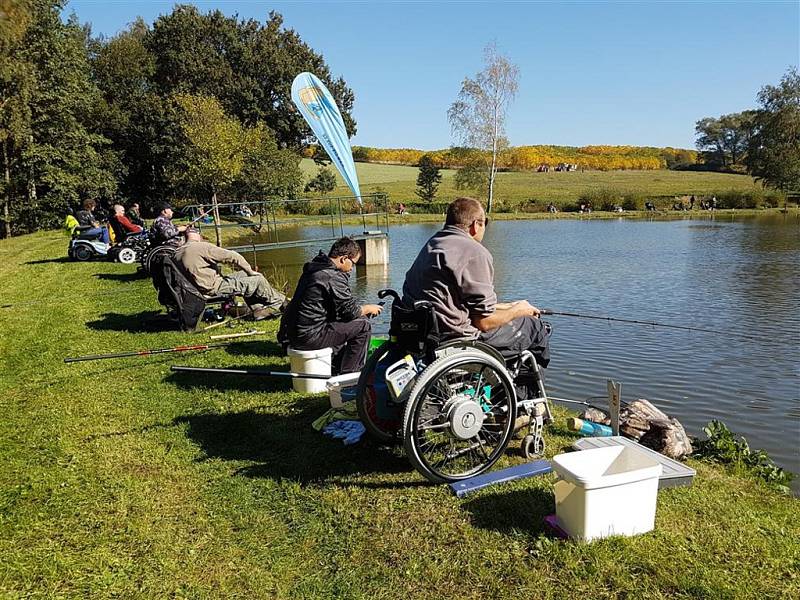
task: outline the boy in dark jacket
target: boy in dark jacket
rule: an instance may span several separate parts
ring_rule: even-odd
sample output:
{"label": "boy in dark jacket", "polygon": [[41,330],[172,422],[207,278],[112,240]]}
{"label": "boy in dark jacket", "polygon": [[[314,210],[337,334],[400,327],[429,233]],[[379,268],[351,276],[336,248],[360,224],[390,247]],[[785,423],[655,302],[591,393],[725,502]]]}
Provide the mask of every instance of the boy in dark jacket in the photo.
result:
{"label": "boy in dark jacket", "polygon": [[371,304],[360,306],[352,296],[349,284],[349,275],[360,255],[358,244],[347,236],[335,242],[327,255],[321,252],[311,261],[306,263],[294,294],[282,318],[278,338],[279,342],[298,350],[315,350],[329,347],[333,348],[333,371],[340,373],[357,372],[363,367],[372,327],[366,318],[381,314],[382,306]]}

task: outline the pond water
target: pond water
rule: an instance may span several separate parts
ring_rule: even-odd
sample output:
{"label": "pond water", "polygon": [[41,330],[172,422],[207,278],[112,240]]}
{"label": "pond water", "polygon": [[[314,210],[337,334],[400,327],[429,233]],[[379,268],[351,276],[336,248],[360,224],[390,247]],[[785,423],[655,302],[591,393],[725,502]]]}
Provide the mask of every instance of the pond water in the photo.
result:
{"label": "pond water", "polygon": [[[561,311],[692,326],[729,332],[723,335],[554,316],[547,318],[554,327],[551,364],[547,371],[548,390],[552,395],[580,400],[605,395],[605,380],[609,377],[622,382],[623,400],[646,398],[677,419],[695,436],[712,418],[724,421],[737,434],[746,436],[752,448],[764,448],[782,466],[800,474],[800,312],[800,221],[796,216],[668,220],[573,220],[493,221],[483,242],[494,255],[496,289],[501,300],[529,299],[535,305]],[[359,268],[353,280],[354,292],[363,302],[377,302],[376,291],[387,286],[401,290],[404,275],[422,245],[440,226],[432,224],[409,224],[390,227],[390,264],[386,267]],[[259,253],[258,262],[274,279],[295,283],[304,261],[310,259],[319,248],[307,247]],[[282,239],[330,237],[330,228],[309,227],[280,233]],[[736,332],[764,337],[761,342],[735,336]],[[374,330],[388,330],[386,319],[377,319]],[[345,227],[345,232],[358,233],[361,227]],[[228,243],[248,243],[250,238]]]}

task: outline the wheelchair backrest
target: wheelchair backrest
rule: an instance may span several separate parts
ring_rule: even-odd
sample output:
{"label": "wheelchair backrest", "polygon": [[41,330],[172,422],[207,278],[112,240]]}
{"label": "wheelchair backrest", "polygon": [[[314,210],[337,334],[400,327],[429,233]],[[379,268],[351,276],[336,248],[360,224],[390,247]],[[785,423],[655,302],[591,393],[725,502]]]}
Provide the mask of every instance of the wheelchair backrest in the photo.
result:
{"label": "wheelchair backrest", "polygon": [[434,309],[431,303],[424,301],[417,302],[411,307],[404,306],[396,293],[392,291],[390,295],[394,297],[391,312],[390,336],[401,348],[413,354],[418,354],[433,351],[440,341],[439,331]]}

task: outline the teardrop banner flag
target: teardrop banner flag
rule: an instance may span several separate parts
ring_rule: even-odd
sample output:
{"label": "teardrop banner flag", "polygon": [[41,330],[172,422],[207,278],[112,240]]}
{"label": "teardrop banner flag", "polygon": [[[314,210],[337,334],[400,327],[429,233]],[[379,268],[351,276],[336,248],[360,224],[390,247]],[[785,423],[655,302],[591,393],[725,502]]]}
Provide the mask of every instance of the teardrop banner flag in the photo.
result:
{"label": "teardrop banner flag", "polygon": [[360,203],[361,199],[360,189],[348,136],[341,114],[332,96],[324,84],[313,73],[303,72],[294,79],[292,86],[292,99],[317,138]]}

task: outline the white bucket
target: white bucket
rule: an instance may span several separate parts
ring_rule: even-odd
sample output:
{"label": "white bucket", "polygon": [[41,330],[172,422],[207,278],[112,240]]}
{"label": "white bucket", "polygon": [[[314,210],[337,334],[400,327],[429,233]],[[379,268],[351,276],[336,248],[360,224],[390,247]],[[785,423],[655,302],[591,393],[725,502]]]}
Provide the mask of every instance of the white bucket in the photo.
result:
{"label": "white bucket", "polygon": [[663,467],[646,454],[630,447],[612,446],[558,455],[553,458],[553,466],[560,479],[554,486],[557,515],[560,527],[575,539],[589,540],[616,535],[631,536],[652,530],[654,526],[659,478]]}
{"label": "white bucket", "polygon": [[360,372],[340,375],[333,377],[326,382],[326,386],[328,390],[331,407],[336,408],[342,407],[344,403],[343,394],[344,390],[353,388],[357,386]]}
{"label": "white bucket", "polygon": [[[290,359],[290,368],[292,372],[313,375],[323,375],[331,377],[332,348],[325,348],[317,350],[297,350],[290,347],[287,352]],[[298,392],[309,393],[315,393],[326,392],[326,379],[315,379],[293,378],[293,389]]]}

